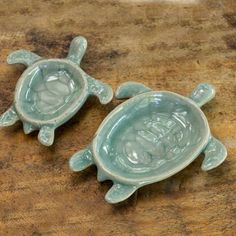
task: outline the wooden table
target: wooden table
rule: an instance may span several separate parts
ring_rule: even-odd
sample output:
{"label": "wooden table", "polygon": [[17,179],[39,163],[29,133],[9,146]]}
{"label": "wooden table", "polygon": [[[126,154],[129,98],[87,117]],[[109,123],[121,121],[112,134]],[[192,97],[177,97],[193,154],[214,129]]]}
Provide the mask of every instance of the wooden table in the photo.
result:
{"label": "wooden table", "polygon": [[214,84],[217,90],[216,98],[203,108],[208,119],[213,134],[227,146],[228,157],[225,163],[215,170],[207,173],[200,170],[202,156],[180,173],[164,181],[142,188],[127,201],[116,206],[107,204],[104,199],[105,194],[111,186],[111,182],[98,183],[96,179],[96,168],[92,167],[81,173],[72,173],[68,167],[68,160],[73,153],[89,144],[102,119],[119,103],[114,100],[107,106],[101,106],[96,98],[90,98],[75,117],[56,131],[55,144],[49,148],[40,145],[37,140],[37,131],[30,135],[24,135],[21,122],[11,127],[1,129],[0,136],[0,235],[127,235],[236,235],[236,0],[223,0],[191,1],[193,4],[169,3],[154,1],[119,0],[114,1],[76,0],[13,1],[1,0],[0,8],[0,113],[4,112],[12,103],[15,85],[25,67],[18,65],[7,65],[6,58],[11,51],[24,48],[33,51],[46,58],[65,57],[71,40],[76,35],[86,36],[89,44],[87,52],[82,63],[82,68],[92,76],[110,84],[115,90],[120,83],[129,80],[141,81],[155,90],[169,90],[185,95],[189,94],[197,84],[206,81]]}

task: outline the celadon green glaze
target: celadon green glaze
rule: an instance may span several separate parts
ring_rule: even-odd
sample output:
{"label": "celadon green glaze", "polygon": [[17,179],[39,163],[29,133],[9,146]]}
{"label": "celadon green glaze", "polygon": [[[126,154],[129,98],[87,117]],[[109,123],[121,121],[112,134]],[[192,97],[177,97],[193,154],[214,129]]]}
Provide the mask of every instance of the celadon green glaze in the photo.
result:
{"label": "celadon green glaze", "polygon": [[19,50],[12,53],[8,56],[7,61],[10,64],[21,63],[28,67],[21,76],[16,86],[14,103],[0,118],[0,126],[8,126],[12,125],[18,120],[22,120],[24,132],[27,134],[35,130],[39,130],[38,140],[44,145],[49,146],[53,144],[54,138],[54,130],[72,117],[80,108],[84,103],[89,95],[93,95],[97,96],[102,104],[106,104],[111,101],[113,94],[111,87],[99,81],[94,79],[85,73],[80,67],[80,63],[87,47],[87,40],[83,37],[79,36],[72,40],[67,58],[63,59],[44,59],[34,53],[24,50]]}
{"label": "celadon green glaze", "polygon": [[128,82],[121,85],[116,92],[116,97],[120,99],[132,97],[125,102],[116,107],[104,120],[97,131],[93,141],[87,148],[73,155],[70,160],[70,168],[74,171],[80,171],[93,164],[97,166],[98,171],[97,176],[98,181],[112,180],[114,184],[108,192],[105,198],[108,203],[117,203],[126,199],[142,186],[163,180],[175,174],[183,169],[192,162],[203,152],[205,155],[202,165],[202,169],[206,171],[214,168],[220,165],[225,159],[227,155],[227,151],[223,144],[211,135],[207,120],[200,107],[213,98],[215,94],[214,88],[208,84],[200,84],[192,93],[189,98],[171,92],[163,91],[151,91],[151,89],[139,83],[133,82]]}

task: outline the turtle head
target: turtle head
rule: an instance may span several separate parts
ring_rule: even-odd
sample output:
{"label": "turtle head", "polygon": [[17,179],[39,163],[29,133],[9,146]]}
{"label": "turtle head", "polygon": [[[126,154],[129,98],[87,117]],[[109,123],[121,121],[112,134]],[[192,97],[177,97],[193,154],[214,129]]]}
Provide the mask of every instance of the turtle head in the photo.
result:
{"label": "turtle head", "polygon": [[84,37],[80,36],[78,36],[74,38],[71,43],[70,46],[69,52],[67,58],[68,60],[72,61],[77,64],[80,65],[80,63],[85,53],[87,46],[87,41]]}

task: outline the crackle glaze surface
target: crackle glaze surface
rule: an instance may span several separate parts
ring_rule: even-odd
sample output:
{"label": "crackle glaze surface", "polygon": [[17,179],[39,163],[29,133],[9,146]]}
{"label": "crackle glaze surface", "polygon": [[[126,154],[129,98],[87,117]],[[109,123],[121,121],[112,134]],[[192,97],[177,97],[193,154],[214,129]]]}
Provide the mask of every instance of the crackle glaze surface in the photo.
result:
{"label": "crackle glaze surface", "polygon": [[44,145],[49,146],[53,144],[54,140],[54,130],[67,121],[77,112],[84,103],[89,95],[93,95],[98,97],[100,103],[105,104],[111,101],[113,94],[112,88],[108,85],[94,79],[84,72],[80,67],[80,63],[87,47],[87,41],[83,36],[78,36],[73,39],[70,45],[69,52],[65,59],[44,59],[35,53],[25,50],[18,50],[13,52],[8,56],[7,61],[10,64],[24,64],[27,68],[18,81],[15,92],[15,98],[11,107],[0,116],[0,126],[10,126],[20,119],[23,123],[24,133],[28,134],[35,130],[39,130],[38,140]]}
{"label": "crackle glaze surface", "polygon": [[209,129],[204,116],[196,106],[185,98],[166,92],[151,92],[151,93],[140,95],[123,104],[112,113],[109,120],[105,123],[98,137],[108,137],[101,141],[97,138],[100,159],[106,167],[113,173],[118,173],[130,178],[144,178],[150,176],[157,176],[169,172],[176,172],[187,162],[191,161],[203,148],[209,136]]}
{"label": "crackle glaze surface", "polygon": [[227,155],[227,151],[224,145],[218,140],[211,135],[207,120],[200,107],[211,100],[215,95],[215,88],[211,84],[205,83],[201,83],[194,89],[189,97],[185,97],[168,91],[153,91],[148,87],[141,83],[131,81],[127,81],[118,87],[115,94],[118,99],[130,98],[125,102],[116,107],[104,120],[98,129],[94,139],[90,145],[74,154],[70,159],[69,163],[70,167],[73,171],[80,171],[94,164],[97,166],[97,181],[113,180],[113,185],[106,194],[105,198],[108,203],[114,204],[123,201],[128,198],[139,188],[145,185],[160,181],[170,177],[187,167],[202,151],[205,155],[201,166],[202,170],[207,171],[217,167],[222,164]]}
{"label": "crackle glaze surface", "polygon": [[72,103],[76,101],[82,92],[84,81],[83,83],[82,75],[69,64],[58,60],[52,61],[43,61],[37,64],[34,68],[30,68],[27,72],[26,76],[20,90],[18,92],[16,98],[19,102],[22,110],[31,117],[35,119],[45,120],[49,120],[55,118],[61,114],[67,109],[69,108]]}

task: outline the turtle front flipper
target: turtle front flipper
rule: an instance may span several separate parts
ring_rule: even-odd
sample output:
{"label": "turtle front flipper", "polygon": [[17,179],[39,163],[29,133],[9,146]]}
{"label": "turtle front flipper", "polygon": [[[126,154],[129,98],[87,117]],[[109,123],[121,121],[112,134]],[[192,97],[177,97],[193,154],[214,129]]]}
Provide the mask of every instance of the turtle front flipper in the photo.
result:
{"label": "turtle front flipper", "polygon": [[79,36],[75,38],[71,41],[69,52],[67,58],[67,59],[72,61],[77,64],[80,65],[80,63],[85,53],[87,46],[87,41],[84,37],[80,36]]}
{"label": "turtle front flipper", "polygon": [[112,100],[113,96],[113,92],[112,88],[108,85],[100,81],[96,80],[93,78],[87,75],[88,87],[88,91],[90,95],[93,95],[98,97],[101,104],[106,104],[110,102]]}
{"label": "turtle front flipper", "polygon": [[76,153],[70,158],[69,165],[71,170],[76,172],[81,171],[85,169],[91,165],[94,164],[93,159],[93,155],[91,150],[89,149],[91,148],[87,148],[85,149],[80,151]]}
{"label": "turtle front flipper", "polygon": [[227,151],[225,147],[220,141],[213,137],[212,137],[206,147],[204,151],[205,157],[201,166],[202,170],[207,171],[217,167],[221,164],[223,163],[227,156]]}
{"label": "turtle front flipper", "polygon": [[46,146],[49,146],[53,144],[54,140],[54,134],[55,128],[50,126],[42,126],[40,130],[38,135],[38,139],[40,143]]}
{"label": "turtle front flipper", "polygon": [[115,96],[118,99],[124,99],[136,96],[136,95],[144,93],[145,93],[153,90],[146,86],[141,83],[129,81],[121,84],[116,91]]}
{"label": "turtle front flipper", "polygon": [[191,99],[200,107],[204,105],[204,104],[208,102],[212,99],[213,99],[215,95],[215,91],[214,87],[210,84],[204,83],[200,84],[199,84],[194,90],[190,96],[190,100]]}
{"label": "turtle front flipper", "polygon": [[15,106],[11,106],[7,111],[0,116],[0,126],[10,126],[14,124],[15,122],[19,120],[19,118],[14,107]]}
{"label": "turtle front flipper", "polygon": [[113,204],[118,203],[125,200],[131,196],[137,189],[137,187],[132,185],[126,185],[118,183],[114,183],[113,185],[107,193],[105,197],[106,201],[109,203]]}
{"label": "turtle front flipper", "polygon": [[37,61],[41,59],[41,57],[34,53],[26,50],[18,50],[9,54],[7,58],[7,63],[10,64],[15,64],[19,63],[20,64],[24,64],[25,66],[29,66],[36,62]]}

